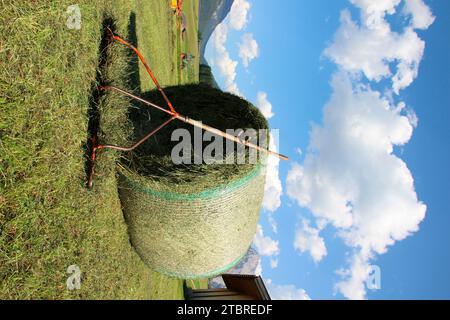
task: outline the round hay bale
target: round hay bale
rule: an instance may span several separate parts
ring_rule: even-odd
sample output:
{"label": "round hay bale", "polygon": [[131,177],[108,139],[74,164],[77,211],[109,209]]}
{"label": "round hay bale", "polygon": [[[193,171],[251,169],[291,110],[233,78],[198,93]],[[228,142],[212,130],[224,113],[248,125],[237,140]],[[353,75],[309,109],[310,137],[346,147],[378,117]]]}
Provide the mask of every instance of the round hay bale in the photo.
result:
{"label": "round hay bale", "polygon": [[[124,157],[119,167],[119,193],[133,246],[144,262],[153,270],[177,278],[189,279],[213,277],[225,272],[239,262],[250,246],[256,230],[264,191],[266,155],[260,154],[256,164],[185,164],[175,165],[171,159],[171,151],[176,142],[171,142],[171,135],[174,129],[184,128],[193,133],[194,128],[179,121],[175,120],[138,148]],[[245,100],[231,94],[203,85],[188,85],[166,88],[165,92],[179,113],[222,130],[243,128],[268,129],[267,121],[258,109]],[[139,138],[166,119],[168,115],[140,106],[129,115],[134,125],[134,137]],[[165,105],[158,92],[153,91],[146,94],[144,98],[157,104]],[[248,155],[249,151],[246,147],[244,152]],[[192,154],[192,159],[199,155]]]}

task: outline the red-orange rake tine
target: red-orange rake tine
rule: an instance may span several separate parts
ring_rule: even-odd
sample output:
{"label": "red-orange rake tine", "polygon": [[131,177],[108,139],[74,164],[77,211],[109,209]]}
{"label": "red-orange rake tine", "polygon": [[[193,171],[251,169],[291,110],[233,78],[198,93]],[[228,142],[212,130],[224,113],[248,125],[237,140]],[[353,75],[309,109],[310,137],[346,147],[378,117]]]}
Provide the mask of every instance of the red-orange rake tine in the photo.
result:
{"label": "red-orange rake tine", "polygon": [[151,131],[137,142],[131,146],[129,147],[123,147],[112,145],[101,145],[96,149],[112,149],[122,151],[131,151],[135,149],[164,127],[167,125],[177,117],[173,116],[172,117],[163,123],[155,129]]}
{"label": "red-orange rake tine", "polygon": [[122,151],[131,151],[135,149],[168,124],[177,117],[173,116],[172,117],[159,126],[155,129],[151,131],[137,142],[133,145],[129,147],[123,147],[112,145],[97,145],[95,137],[93,139],[93,144],[91,156],[91,168],[90,173],[87,184],[88,188],[92,188],[93,180],[95,165],[96,154],[98,150],[105,149],[110,149]]}
{"label": "red-orange rake tine", "polygon": [[111,34],[112,38],[120,43],[125,45],[134,51],[138,56],[140,60],[143,64],[155,85],[163,97],[167,104],[170,110],[174,113],[176,113],[176,112],[173,106],[161,87],[149,66],[146,62],[144,58],[137,48],[132,45],[120,37],[116,35],[108,28],[108,29]]}

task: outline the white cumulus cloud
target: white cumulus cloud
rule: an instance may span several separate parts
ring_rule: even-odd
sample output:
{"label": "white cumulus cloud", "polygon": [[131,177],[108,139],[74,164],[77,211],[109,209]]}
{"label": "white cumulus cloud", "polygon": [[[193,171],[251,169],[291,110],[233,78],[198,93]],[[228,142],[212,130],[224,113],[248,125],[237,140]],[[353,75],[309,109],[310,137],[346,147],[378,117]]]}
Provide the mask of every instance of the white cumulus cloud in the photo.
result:
{"label": "white cumulus cloud", "polygon": [[420,29],[424,30],[429,28],[433,23],[435,19],[429,7],[421,0],[405,0],[404,14],[411,15],[413,28]]}
{"label": "white cumulus cloud", "polygon": [[[265,210],[272,213],[276,211],[281,205],[281,197],[283,192],[282,185],[279,174],[279,167],[280,159],[274,156],[268,156],[267,159],[266,172],[265,191],[262,205]],[[275,152],[279,151],[276,141],[277,134],[276,136],[271,132],[269,140],[269,149]],[[276,226],[275,221],[271,221],[272,226],[276,231]]]}
{"label": "white cumulus cloud", "polygon": [[220,74],[224,79],[225,90],[236,94],[241,95],[238,87],[236,81],[236,70],[238,62],[232,59],[225,45],[227,41],[228,35],[228,26],[224,23],[220,23],[216,28],[212,36],[213,43],[215,51],[214,64],[219,70]]}
{"label": "white cumulus cloud", "polygon": [[260,91],[257,95],[257,100],[256,104],[259,109],[264,116],[268,119],[273,118],[274,114],[272,110],[273,106],[272,105],[268,99],[267,93],[265,92]]}
{"label": "white cumulus cloud", "polygon": [[367,86],[352,83],[351,78],[346,72],[340,72],[333,77],[332,83],[333,95],[324,110],[323,126],[314,126],[311,135],[309,150],[302,165],[294,165],[288,174],[287,185],[287,194],[301,206],[309,208],[317,219],[333,225],[338,230],[338,234],[352,250],[353,254],[347,277],[337,284],[337,288],[348,298],[361,299],[366,296],[363,281],[367,278],[368,264],[375,254],[385,253],[390,246],[417,231],[420,223],[425,218],[426,206],[418,200],[414,187],[413,178],[405,163],[392,152],[395,145],[403,145],[410,140],[414,128],[404,113],[404,104],[393,105],[378,92]]}
{"label": "white cumulus cloud", "polygon": [[366,281],[369,275],[371,269],[369,262],[370,257],[366,256],[362,254],[356,254],[351,257],[350,265],[349,269],[342,269],[337,272],[344,280],[337,283],[335,287],[341,293],[346,297],[350,299],[359,300],[364,300],[366,293]]}
{"label": "white cumulus cloud", "polygon": [[[325,55],[340,66],[340,71],[334,75],[332,82],[333,95],[324,110],[323,126],[313,126],[308,152],[302,165],[294,164],[288,174],[287,183],[287,194],[301,206],[309,208],[321,228],[313,229],[305,221],[297,232],[295,245],[301,252],[310,251],[311,243],[318,244],[322,250],[319,230],[328,223],[337,228],[337,233],[351,249],[348,268],[338,271],[342,278],[336,285],[336,289],[346,297],[352,299],[364,299],[366,295],[365,283],[371,269],[370,262],[379,254],[385,253],[390,246],[416,232],[426,213],[426,206],[418,200],[414,187],[414,180],[407,166],[394,152],[394,146],[406,145],[419,121],[414,111],[401,102],[395,105],[391,90],[398,95],[401,89],[408,87],[418,75],[420,62],[424,54],[425,42],[420,39],[414,29],[427,29],[436,19],[422,0],[405,0],[403,15],[411,16],[411,22],[400,32],[393,32],[385,16],[395,14],[401,0],[350,0],[360,11],[360,23],[355,22],[347,9],[341,13],[341,23],[332,43],[325,51]],[[359,81],[358,73],[363,73],[369,81],[379,81],[389,77],[392,81],[392,89],[388,88],[386,96]]]}
{"label": "white cumulus cloud", "polygon": [[377,1],[369,0],[350,0],[352,4],[353,4],[360,9],[362,22],[367,26],[370,27],[380,23],[384,18],[386,14],[392,15],[396,12],[396,8],[401,0],[375,0]]}
{"label": "white cumulus cloud", "polygon": [[279,260],[277,259],[271,259],[270,261],[270,265],[272,269],[276,269],[278,266]]}
{"label": "white cumulus cloud", "polygon": [[327,254],[327,251],[324,240],[319,234],[321,230],[311,227],[309,220],[303,219],[300,226],[297,228],[296,233],[294,244],[295,248],[302,253],[308,252],[316,263],[320,262]]}
{"label": "white cumulus cloud", "polygon": [[232,28],[237,30],[241,30],[244,29],[248,22],[248,17],[251,6],[250,2],[246,0],[234,0],[233,4],[230,11],[229,18],[229,23]]}
{"label": "white cumulus cloud", "polygon": [[274,240],[268,236],[265,236],[264,233],[263,229],[261,225],[258,225],[256,235],[255,235],[253,243],[256,249],[261,256],[265,256],[269,257],[276,256],[278,255],[280,251],[279,246],[279,242]]}
{"label": "white cumulus cloud", "polygon": [[[390,78],[392,82],[392,88],[396,94],[411,84],[418,75],[419,64],[423,56],[425,44],[418,36],[412,27],[408,26],[400,33],[392,31],[389,24],[385,19],[385,14],[392,12],[399,1],[384,1],[352,0],[356,4],[362,8],[363,23],[360,25],[352,19],[349,10],[344,10],[341,14],[341,24],[330,47],[325,50],[325,55],[347,71],[357,73],[362,72],[370,81],[379,81],[385,78]],[[395,70],[390,69],[393,64]]]}
{"label": "white cumulus cloud", "polygon": [[269,278],[267,282],[267,288],[269,292],[270,296],[272,300],[312,300],[303,288],[298,288],[293,285],[279,285],[272,283]]}
{"label": "white cumulus cloud", "polygon": [[259,47],[257,41],[253,38],[253,34],[249,33],[245,33],[242,37],[241,39],[241,43],[239,45],[239,57],[240,57],[245,68],[247,68],[252,60],[258,57],[259,55]]}
{"label": "white cumulus cloud", "polygon": [[278,233],[278,226],[277,222],[274,218],[273,215],[269,215],[268,218],[268,222],[270,225],[273,233]]}

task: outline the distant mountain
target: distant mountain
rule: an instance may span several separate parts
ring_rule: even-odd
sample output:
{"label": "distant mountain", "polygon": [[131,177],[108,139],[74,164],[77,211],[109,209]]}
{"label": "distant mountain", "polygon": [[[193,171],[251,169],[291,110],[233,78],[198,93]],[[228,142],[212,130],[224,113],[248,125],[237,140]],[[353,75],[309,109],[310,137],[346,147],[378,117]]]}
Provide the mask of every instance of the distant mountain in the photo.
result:
{"label": "distant mountain", "polygon": [[[257,251],[252,247],[251,247],[246,254],[242,259],[235,267],[225,273],[230,274],[242,274],[259,275],[260,271],[260,264],[261,258]],[[210,280],[209,285],[210,288],[224,288],[225,285],[221,277],[217,277]]]}
{"label": "distant mountain", "polygon": [[230,11],[234,0],[200,0],[199,19],[199,31],[201,39],[200,42],[200,64],[208,65],[208,64],[204,56],[207,44],[211,36],[215,29],[226,17]]}

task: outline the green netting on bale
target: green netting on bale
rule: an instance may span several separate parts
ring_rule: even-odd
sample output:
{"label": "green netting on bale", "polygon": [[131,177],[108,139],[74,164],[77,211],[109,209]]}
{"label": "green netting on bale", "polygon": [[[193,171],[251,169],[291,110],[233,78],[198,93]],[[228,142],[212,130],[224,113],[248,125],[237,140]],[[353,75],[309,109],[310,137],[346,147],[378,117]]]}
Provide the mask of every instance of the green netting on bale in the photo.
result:
{"label": "green netting on bale", "polygon": [[[171,132],[177,128],[185,128],[192,131],[191,127],[179,121],[174,121],[150,140],[124,158],[119,168],[119,190],[124,212],[129,228],[131,242],[142,259],[153,270],[175,277],[186,279],[212,277],[225,272],[239,262],[248,249],[255,233],[264,192],[265,174],[265,155],[255,164],[174,165],[169,155],[175,143],[170,142]],[[190,85],[186,86],[166,88],[165,92],[174,105],[178,112],[222,130],[242,128],[267,129],[267,122],[256,107],[238,97],[203,85]],[[165,115],[142,106],[131,114],[135,129],[135,138],[140,137],[151,128],[165,120]],[[161,105],[165,104],[157,92],[150,92],[144,98]]]}

